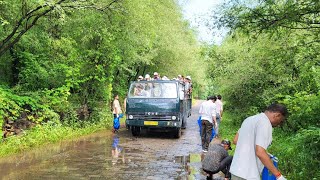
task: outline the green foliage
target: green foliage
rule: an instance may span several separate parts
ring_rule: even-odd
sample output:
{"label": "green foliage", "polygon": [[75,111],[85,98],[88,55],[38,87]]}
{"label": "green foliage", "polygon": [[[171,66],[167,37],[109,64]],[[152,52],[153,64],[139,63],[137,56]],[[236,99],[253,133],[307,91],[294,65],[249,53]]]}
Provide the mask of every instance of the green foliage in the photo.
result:
{"label": "green foliage", "polygon": [[[220,137],[223,139],[227,139],[233,142],[233,139],[237,132],[240,127],[237,123],[236,126],[234,122],[234,118],[228,111],[224,111],[223,116],[223,118],[220,124],[219,129]],[[233,149],[232,154],[234,153],[234,147]]]}
{"label": "green foliage", "polygon": [[313,0],[296,1],[292,0],[269,1],[249,0],[245,0],[241,1],[226,1],[220,10],[219,8],[213,17],[215,26],[220,27],[227,27],[233,30],[239,29],[247,34],[253,34],[259,36],[260,32],[273,33],[281,33],[285,31],[289,32],[293,30],[294,31],[306,30],[313,36],[317,37],[319,33],[319,22],[320,20],[318,16],[320,4],[319,1]]}
{"label": "green foliage", "polygon": [[312,51],[308,54],[301,55],[302,51],[305,54],[304,47],[297,47],[285,50],[285,47],[289,47],[294,43],[295,39],[285,37],[281,38],[271,39],[266,35],[262,35],[254,41],[248,41],[245,35],[240,33],[228,38],[222,46],[218,47],[213,47],[207,54],[212,60],[208,73],[217,86],[220,93],[233,105],[235,112],[245,113],[248,116],[248,110],[256,109],[256,112],[263,111],[264,108],[272,102],[281,101],[284,97],[284,95],[293,94],[300,91],[305,91],[311,94],[317,93],[319,87],[318,82],[319,74],[318,72],[319,68],[318,64],[319,60],[314,59],[314,56],[318,57],[318,55]]}
{"label": "green foliage", "polygon": [[[26,113],[27,115],[25,119],[35,123],[40,123],[44,121],[59,121],[59,116],[53,110],[57,104],[61,105],[60,104],[64,101],[59,98],[59,101],[57,98],[59,97],[40,96],[36,94],[29,95],[18,95],[13,92],[9,89],[4,88],[0,88],[0,110],[1,124],[3,123],[5,118],[14,121],[20,118],[22,113]],[[54,94],[58,96],[60,95]]]}
{"label": "green foliage", "polygon": [[287,105],[287,106],[290,110],[290,115],[287,121],[287,131],[293,131],[295,132],[301,129],[306,129],[311,126],[312,127],[320,127],[320,123],[318,117],[320,117],[320,93],[316,94],[309,94],[306,92],[301,92],[297,93],[293,96],[287,95],[283,101],[283,103]]}
{"label": "green foliage", "polygon": [[[289,134],[277,136],[274,139],[274,144],[271,148],[272,153],[279,158],[279,163],[280,169],[288,173],[286,175],[288,179],[303,179],[308,176],[311,179],[320,177],[320,174],[318,168],[320,165],[318,158],[320,154],[319,153],[320,131],[319,127],[310,127],[299,131],[294,134],[289,133]],[[275,132],[280,134],[280,131]]]}
{"label": "green foliage", "polygon": [[214,14],[215,25],[230,28],[230,33],[221,46],[213,46],[205,51],[210,68],[207,73],[216,87],[211,89],[221,94],[228,103],[228,109],[232,115],[234,124],[239,126],[246,117],[262,111],[272,102],[280,102],[286,104],[290,112],[290,116],[281,131],[276,131],[273,145],[271,149],[280,160],[280,170],[284,169],[284,173],[290,179],[315,178],[319,177],[318,169],[319,165],[317,158],[319,154],[319,119],[320,115],[319,82],[320,57],[318,50],[320,46],[319,39],[319,21],[318,17],[320,2],[311,0],[305,1],[249,1],[228,1],[221,8],[219,14]]}
{"label": "green foliage", "polygon": [[[181,10],[176,1],[170,0],[161,1],[135,0],[103,0],[87,1],[29,0],[10,2],[0,0],[0,84],[8,87],[1,89],[0,116],[3,122],[4,117],[14,120],[19,119],[22,113],[28,113],[28,120],[40,124],[58,124],[57,129],[69,127],[76,129],[85,128],[90,124],[104,122],[109,125],[112,121],[110,107],[113,94],[118,93],[121,99],[124,99],[130,81],[135,79],[139,75],[150,74],[156,71],[171,78],[179,74],[191,75],[196,89],[202,86],[204,77],[203,70],[205,65],[199,62],[199,46],[189,25],[182,17]],[[37,127],[34,133],[40,144],[45,141],[36,135],[42,127]],[[22,139],[23,146],[35,143]],[[56,131],[53,127],[52,131]]]}
{"label": "green foliage", "polygon": [[11,93],[7,91],[3,88],[1,86],[0,91],[0,124],[3,124],[5,116],[6,117],[10,117],[14,119],[18,117],[20,115],[19,113],[21,109],[19,105],[15,101],[9,100],[12,99],[17,99],[18,103],[19,101],[21,102],[23,98],[18,97],[20,96],[15,96]]}

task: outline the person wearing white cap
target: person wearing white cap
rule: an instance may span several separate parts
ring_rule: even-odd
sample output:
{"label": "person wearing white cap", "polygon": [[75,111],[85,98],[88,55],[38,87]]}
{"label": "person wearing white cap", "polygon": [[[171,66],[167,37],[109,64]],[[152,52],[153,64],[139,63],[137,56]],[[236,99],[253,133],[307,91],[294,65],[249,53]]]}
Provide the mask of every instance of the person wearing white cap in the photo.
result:
{"label": "person wearing white cap", "polygon": [[[150,95],[151,93],[151,89],[153,88],[153,84],[151,83],[147,83],[146,88],[145,86],[145,90],[149,91]],[[151,78],[149,74],[146,74],[145,77],[146,82],[147,81],[151,81]]]}
{"label": "person wearing white cap", "polygon": [[143,76],[140,75],[138,78],[138,81],[143,80]]}
{"label": "person wearing white cap", "polygon": [[191,77],[190,76],[186,76],[185,81],[186,94],[189,96],[190,96],[192,92],[192,88]]}
{"label": "person wearing white cap", "polygon": [[208,151],[204,156],[203,160],[202,161],[202,170],[208,174],[207,179],[213,180],[213,174],[215,174],[221,171],[223,172],[225,176],[225,180],[229,180],[231,177],[231,175],[229,171],[232,160],[233,157],[228,154],[228,150],[232,150],[230,141],[225,139],[220,142],[222,143],[214,144],[210,144]]}
{"label": "person wearing white cap", "polygon": [[161,79],[159,74],[156,72],[154,72],[154,78],[152,79],[156,80],[160,80]]}
{"label": "person wearing white cap", "polygon": [[149,74],[146,74],[145,76],[145,80],[148,81],[152,80],[151,79]]}
{"label": "person wearing white cap", "polygon": [[165,76],[164,77],[163,75],[162,80],[170,80]]}

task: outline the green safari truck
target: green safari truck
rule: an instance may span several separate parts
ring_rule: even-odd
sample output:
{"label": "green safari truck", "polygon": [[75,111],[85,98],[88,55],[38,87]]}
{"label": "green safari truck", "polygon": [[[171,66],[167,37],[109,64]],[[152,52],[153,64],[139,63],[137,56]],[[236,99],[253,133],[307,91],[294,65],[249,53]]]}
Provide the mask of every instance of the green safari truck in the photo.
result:
{"label": "green safari truck", "polygon": [[129,130],[131,130],[133,136],[139,136],[141,129],[151,129],[163,131],[169,131],[173,132],[175,137],[178,138],[181,136],[181,129],[186,127],[187,122],[187,118],[191,113],[191,100],[190,96],[186,95],[185,83],[174,80],[156,80],[152,81],[137,81],[131,82],[128,92],[126,103],[126,125]]}

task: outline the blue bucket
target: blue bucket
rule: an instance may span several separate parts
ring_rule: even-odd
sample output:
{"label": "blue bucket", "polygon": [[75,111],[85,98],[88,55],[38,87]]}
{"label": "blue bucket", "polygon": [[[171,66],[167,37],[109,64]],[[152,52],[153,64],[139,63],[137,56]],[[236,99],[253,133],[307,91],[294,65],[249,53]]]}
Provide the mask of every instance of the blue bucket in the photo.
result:
{"label": "blue bucket", "polygon": [[[276,180],[276,177],[270,172],[269,171],[265,166],[262,172],[262,180]],[[276,157],[271,154],[269,154],[270,157],[275,167],[278,168],[278,161],[277,157]]]}

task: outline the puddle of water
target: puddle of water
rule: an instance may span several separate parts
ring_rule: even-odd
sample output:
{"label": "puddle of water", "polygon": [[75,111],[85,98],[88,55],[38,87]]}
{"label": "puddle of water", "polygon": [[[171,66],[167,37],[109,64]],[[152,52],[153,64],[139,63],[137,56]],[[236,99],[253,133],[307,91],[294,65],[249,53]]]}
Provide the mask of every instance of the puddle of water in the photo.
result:
{"label": "puddle of water", "polygon": [[202,176],[203,178],[203,174],[201,168],[201,154],[190,154],[187,156],[176,156],[175,158],[175,162],[180,163],[185,170],[185,171],[187,174],[187,178],[188,180],[197,179],[201,179]]}
{"label": "puddle of water", "polygon": [[138,180],[143,179],[175,180],[198,179],[205,179],[205,175],[202,174],[201,167],[201,145],[199,145],[200,140],[197,123],[190,117],[189,128],[183,131],[183,136],[179,139],[174,138],[168,133],[157,133],[152,131],[145,133],[138,137],[134,137],[125,128],[121,128],[118,134],[113,134],[109,132],[102,132],[91,135],[72,141],[66,141],[34,150],[23,154],[5,158],[0,160],[0,179],[76,179],[115,179],[119,180],[124,179]]}
{"label": "puddle of water", "polygon": [[[64,141],[59,143],[46,145],[45,147],[40,148],[16,155],[11,156],[0,159],[0,179],[30,179],[29,175],[40,174],[45,174],[49,177],[53,176],[50,172],[56,171],[62,174],[67,173],[71,171],[75,171],[81,168],[80,165],[83,160],[88,162],[95,158],[90,153],[90,148],[96,148],[97,145],[107,144],[111,144],[110,133],[101,132],[95,134],[80,138],[81,139],[70,141]],[[80,164],[77,166],[69,167],[64,164],[71,161],[75,164]],[[98,160],[103,157],[95,157]],[[31,176],[36,179],[36,176]],[[88,153],[81,153],[86,151]],[[51,167],[57,167],[55,169]],[[103,138],[108,137],[110,138]]]}
{"label": "puddle of water", "polygon": [[[202,169],[202,167],[201,162],[204,157],[205,154],[201,153],[197,153],[193,154],[189,154],[188,156],[176,156],[175,158],[175,162],[182,164],[185,170],[187,179],[190,180],[195,180],[204,179],[206,178],[206,174]],[[224,179],[223,173],[217,173],[219,174],[215,174],[213,177],[214,180],[224,180]]]}

